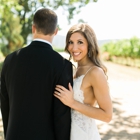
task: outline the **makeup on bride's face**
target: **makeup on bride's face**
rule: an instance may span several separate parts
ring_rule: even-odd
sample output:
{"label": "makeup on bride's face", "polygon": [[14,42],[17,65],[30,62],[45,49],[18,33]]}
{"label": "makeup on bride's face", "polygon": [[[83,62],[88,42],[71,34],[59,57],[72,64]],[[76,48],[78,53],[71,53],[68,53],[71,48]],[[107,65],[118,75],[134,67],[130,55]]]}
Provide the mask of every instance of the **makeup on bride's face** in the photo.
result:
{"label": "makeup on bride's face", "polygon": [[79,61],[85,58],[86,56],[87,58],[88,49],[88,45],[87,41],[81,33],[75,32],[77,33],[73,33],[70,38],[68,48],[68,50],[72,56],[74,61],[78,62]]}

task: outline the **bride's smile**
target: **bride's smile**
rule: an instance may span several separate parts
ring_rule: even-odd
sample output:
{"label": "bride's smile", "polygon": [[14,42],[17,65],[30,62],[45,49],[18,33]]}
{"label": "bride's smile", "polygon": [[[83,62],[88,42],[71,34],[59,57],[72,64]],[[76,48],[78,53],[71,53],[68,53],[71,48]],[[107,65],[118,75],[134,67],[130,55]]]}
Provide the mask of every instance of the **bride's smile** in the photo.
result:
{"label": "bride's smile", "polygon": [[74,60],[74,61],[78,62],[81,61],[85,61],[86,58],[87,60],[88,56],[87,57],[88,49],[88,45],[87,41],[83,36],[81,33],[77,32],[75,33],[73,33],[70,38],[68,48],[68,50],[72,56]]}

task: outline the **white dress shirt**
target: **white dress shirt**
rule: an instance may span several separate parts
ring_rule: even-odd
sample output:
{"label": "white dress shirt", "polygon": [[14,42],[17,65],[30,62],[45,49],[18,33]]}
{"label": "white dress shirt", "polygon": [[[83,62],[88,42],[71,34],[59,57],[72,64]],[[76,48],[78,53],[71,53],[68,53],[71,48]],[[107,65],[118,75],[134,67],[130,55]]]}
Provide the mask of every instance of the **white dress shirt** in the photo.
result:
{"label": "white dress shirt", "polygon": [[33,41],[40,41],[48,44],[52,46],[52,45],[49,41],[41,39],[40,39],[36,38],[38,39],[33,39]]}

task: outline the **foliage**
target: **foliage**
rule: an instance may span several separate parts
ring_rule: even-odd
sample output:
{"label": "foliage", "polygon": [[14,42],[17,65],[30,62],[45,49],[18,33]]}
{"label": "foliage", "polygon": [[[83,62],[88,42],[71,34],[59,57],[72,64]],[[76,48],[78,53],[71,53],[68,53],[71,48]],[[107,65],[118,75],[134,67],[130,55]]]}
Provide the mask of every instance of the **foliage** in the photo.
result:
{"label": "foliage", "polygon": [[[124,60],[125,57],[126,61],[127,64],[127,60],[133,59],[135,61],[140,59],[140,39],[136,37],[132,37],[134,38],[121,40],[116,41],[112,42],[114,41],[104,44],[105,45],[101,46],[101,50],[103,54],[106,53],[108,54],[108,57],[105,57],[109,59],[107,60],[113,60],[115,57],[115,60],[121,58]],[[135,63],[134,61],[133,63]]]}
{"label": "foliage", "polygon": [[[76,0],[67,0],[69,1],[61,0],[36,0],[0,0],[0,31],[1,29],[0,36],[0,43],[2,52],[6,55],[19,47],[23,46],[21,45],[27,43],[27,38],[30,33],[31,33],[31,29],[32,19],[35,12],[39,7],[48,7],[54,10],[59,9],[57,8],[62,8],[64,13],[67,17],[69,24],[74,15],[80,12],[80,8],[92,1],[88,0],[84,0],[80,1]],[[97,2],[97,0],[92,0],[93,2]],[[83,20],[79,20],[79,22],[81,21]]]}
{"label": "foliage", "polygon": [[3,62],[0,62],[0,72],[1,72],[3,64]]}
{"label": "foliage", "polygon": [[140,58],[140,39],[139,39],[135,37],[130,39],[130,43],[132,47],[132,52],[131,57],[136,58]]}
{"label": "foliage", "polygon": [[[80,12],[80,8],[84,6],[90,2],[90,0],[83,0],[79,2],[78,0],[71,0],[67,1],[61,0],[42,0],[14,0],[13,3],[14,7],[12,7],[14,12],[13,14],[17,15],[18,16],[20,20],[20,24],[22,25],[22,30],[21,34],[25,40],[25,43],[28,36],[31,32],[31,27],[33,15],[36,10],[40,7],[48,7],[55,10],[59,8],[59,7],[63,8],[64,12],[67,16],[68,21],[70,22],[70,21],[73,17],[73,16],[79,12]],[[2,5],[4,5],[4,3],[11,3],[11,0],[2,0]],[[92,0],[95,2],[98,0]],[[10,6],[9,9],[11,8]]]}
{"label": "foliage", "polygon": [[64,48],[53,47],[54,50],[58,52],[64,52],[65,51]]}
{"label": "foliage", "polygon": [[21,33],[21,30],[22,26],[20,24],[20,20],[18,16],[14,15],[12,11],[11,10],[12,7],[14,6],[15,2],[11,1],[12,2],[5,1],[8,3],[2,3],[2,5],[0,7],[1,11],[0,12],[1,12],[0,17],[1,22],[0,31],[1,29],[0,40],[1,50],[4,56],[5,56],[16,49],[21,47],[24,41],[23,38],[20,33]]}

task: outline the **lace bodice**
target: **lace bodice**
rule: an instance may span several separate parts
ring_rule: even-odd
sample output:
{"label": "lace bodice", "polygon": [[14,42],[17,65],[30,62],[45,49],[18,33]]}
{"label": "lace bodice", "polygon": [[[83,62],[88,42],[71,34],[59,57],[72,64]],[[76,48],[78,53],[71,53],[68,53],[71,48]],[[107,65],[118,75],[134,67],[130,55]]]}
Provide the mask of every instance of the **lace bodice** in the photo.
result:
{"label": "lace bodice", "polygon": [[[95,122],[95,120],[89,117],[84,115],[77,111],[72,109],[71,111],[72,121],[71,136],[71,140],[100,140],[100,138]],[[84,103],[84,94],[82,90],[81,91],[81,86],[83,79],[85,75],[82,75],[78,77],[79,78],[74,79],[74,84],[73,88],[74,92],[74,99],[82,103]],[[78,132],[75,132],[76,131]]]}
{"label": "lace bodice", "polygon": [[83,91],[81,89],[82,80],[84,77],[84,75],[79,76],[78,78],[74,79],[74,85],[73,90],[75,91],[74,98],[76,100],[82,103],[83,103],[84,99]]}

